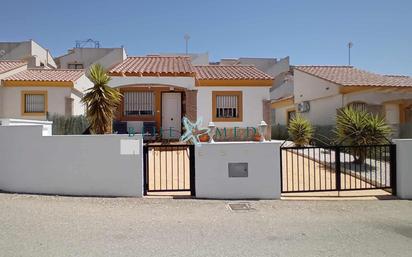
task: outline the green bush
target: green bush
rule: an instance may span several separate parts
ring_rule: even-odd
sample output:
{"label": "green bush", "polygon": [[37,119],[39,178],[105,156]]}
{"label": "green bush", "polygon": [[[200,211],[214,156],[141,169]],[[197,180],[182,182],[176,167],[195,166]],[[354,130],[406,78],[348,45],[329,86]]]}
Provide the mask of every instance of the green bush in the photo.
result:
{"label": "green bush", "polygon": [[298,114],[291,120],[290,120],[288,128],[288,132],[291,139],[295,144],[297,146],[304,146],[309,144],[313,136],[314,131],[313,127],[309,121],[300,115]]}
{"label": "green bush", "polygon": [[288,133],[288,129],[286,125],[282,125],[278,124],[277,125],[273,125],[271,129],[271,138],[275,140],[287,140],[289,137]]}
{"label": "green bush", "polygon": [[[350,107],[348,107],[341,110],[337,117],[337,121],[335,133],[336,137],[336,143],[339,144],[354,146],[384,144],[388,143],[388,139],[392,131],[391,127],[387,125],[384,118],[377,115],[374,115],[365,111],[356,110]],[[363,163],[368,154],[366,148],[360,147],[362,148],[353,148],[352,153],[355,159],[355,163]]]}
{"label": "green bush", "polygon": [[384,118],[377,115],[374,115],[365,111],[361,111],[348,107],[341,110],[337,116],[335,134],[337,139],[336,140],[338,144],[353,145],[368,145],[388,143],[388,139],[392,131],[389,125],[387,125]]}
{"label": "green bush", "polygon": [[56,114],[51,114],[53,115],[48,115],[47,120],[52,121],[53,123],[52,127],[52,131],[53,135],[78,135],[83,133],[88,127],[89,126],[87,120],[84,116],[67,116]]}

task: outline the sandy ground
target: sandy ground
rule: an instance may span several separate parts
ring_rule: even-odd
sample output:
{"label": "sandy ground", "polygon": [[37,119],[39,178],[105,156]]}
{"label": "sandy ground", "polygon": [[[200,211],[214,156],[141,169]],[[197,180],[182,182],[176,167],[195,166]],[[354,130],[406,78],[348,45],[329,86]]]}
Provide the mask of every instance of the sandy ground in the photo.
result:
{"label": "sandy ground", "polygon": [[412,202],[399,200],[341,201],[249,201],[253,210],[247,211],[232,211],[227,208],[229,201],[213,200],[192,200],[117,198],[98,198],[64,197],[0,194],[0,256],[137,256],[237,256],[317,256],[410,256],[412,251]]}

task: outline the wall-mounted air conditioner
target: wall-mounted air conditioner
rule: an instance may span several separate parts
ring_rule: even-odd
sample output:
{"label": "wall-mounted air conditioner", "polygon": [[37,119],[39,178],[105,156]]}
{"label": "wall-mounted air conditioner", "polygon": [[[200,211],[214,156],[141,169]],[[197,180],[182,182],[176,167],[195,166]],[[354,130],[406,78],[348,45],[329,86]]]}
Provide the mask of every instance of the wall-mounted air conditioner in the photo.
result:
{"label": "wall-mounted air conditioner", "polygon": [[297,105],[297,107],[298,112],[305,113],[303,112],[308,112],[310,109],[310,105],[309,101],[305,101],[300,103]]}

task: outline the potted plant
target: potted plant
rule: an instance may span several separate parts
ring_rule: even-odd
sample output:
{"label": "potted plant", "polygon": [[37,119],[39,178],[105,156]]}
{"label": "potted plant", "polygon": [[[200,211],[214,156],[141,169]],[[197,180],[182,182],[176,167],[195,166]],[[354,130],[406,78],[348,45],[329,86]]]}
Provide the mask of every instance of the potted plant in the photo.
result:
{"label": "potted plant", "polygon": [[199,136],[200,143],[201,142],[209,142],[210,138],[208,134],[203,134]]}

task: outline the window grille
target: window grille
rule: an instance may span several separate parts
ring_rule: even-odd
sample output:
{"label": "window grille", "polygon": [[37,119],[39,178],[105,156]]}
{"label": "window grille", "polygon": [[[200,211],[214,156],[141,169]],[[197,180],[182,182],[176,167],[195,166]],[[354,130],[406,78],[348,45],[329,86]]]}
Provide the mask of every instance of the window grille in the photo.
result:
{"label": "window grille", "polygon": [[216,96],[216,117],[219,118],[234,118],[238,117],[239,113],[239,107],[238,103],[239,101],[238,96],[231,95],[227,95],[221,96],[217,95],[219,96]]}
{"label": "window grille", "polygon": [[147,92],[144,91],[140,92],[125,92],[124,95],[124,115],[127,116],[153,116],[154,114],[154,96],[153,92]]}
{"label": "window grille", "polygon": [[45,111],[45,95],[43,94],[26,94],[24,95],[25,103],[25,108],[24,112],[27,113],[44,113]]}

